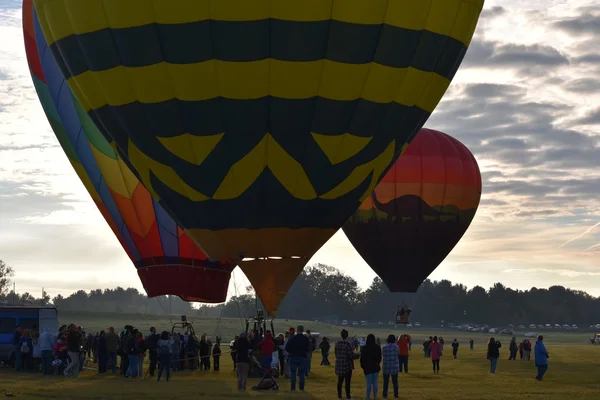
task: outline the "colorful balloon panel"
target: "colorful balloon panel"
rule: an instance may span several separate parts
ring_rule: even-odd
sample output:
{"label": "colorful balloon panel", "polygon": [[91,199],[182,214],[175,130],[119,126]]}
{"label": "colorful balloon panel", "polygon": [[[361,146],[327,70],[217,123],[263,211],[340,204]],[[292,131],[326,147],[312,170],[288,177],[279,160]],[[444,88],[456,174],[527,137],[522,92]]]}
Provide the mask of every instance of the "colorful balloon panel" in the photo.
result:
{"label": "colorful balloon panel", "polygon": [[[247,276],[270,272],[268,257],[299,258],[306,261],[332,236],[376,186],[381,177],[428,118],[447,89],[467,50],[483,5],[483,0],[179,0],[90,0],[86,1],[34,0],[44,34],[64,76],[82,106],[109,141],[113,140],[150,192],[209,256],[220,258],[251,258],[260,261],[240,266]],[[303,263],[291,262],[281,273],[289,280],[300,272]],[[287,292],[284,284],[276,291]],[[261,299],[268,294],[257,292]]]}
{"label": "colorful balloon panel", "polygon": [[187,301],[216,302],[225,301],[231,272],[235,265],[209,261],[206,256],[152,197],[98,130],[73,96],[44,40],[31,0],[23,0],[23,23],[26,53],[35,87],[47,117],[57,137],[69,160],[99,209],[137,269],[138,274],[147,293],[151,297],[168,294],[177,295]]}
{"label": "colorful balloon panel", "polygon": [[364,201],[356,212],[343,227],[344,232],[361,256],[381,278],[392,292],[415,292],[420,285],[447,256],[465,233],[474,217],[480,201],[482,186],[479,168],[471,152],[459,141],[441,132],[423,128],[417,136],[380,182],[369,198]]}

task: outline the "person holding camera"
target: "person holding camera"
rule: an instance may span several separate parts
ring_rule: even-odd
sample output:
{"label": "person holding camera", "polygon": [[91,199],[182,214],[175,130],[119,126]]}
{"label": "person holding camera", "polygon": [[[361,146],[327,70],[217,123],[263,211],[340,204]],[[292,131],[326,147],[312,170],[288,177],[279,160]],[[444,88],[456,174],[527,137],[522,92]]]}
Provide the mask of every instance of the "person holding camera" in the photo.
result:
{"label": "person holding camera", "polygon": [[495,374],[497,366],[499,355],[499,348],[501,348],[501,343],[493,337],[491,337],[488,344],[487,357],[490,361],[490,373]]}

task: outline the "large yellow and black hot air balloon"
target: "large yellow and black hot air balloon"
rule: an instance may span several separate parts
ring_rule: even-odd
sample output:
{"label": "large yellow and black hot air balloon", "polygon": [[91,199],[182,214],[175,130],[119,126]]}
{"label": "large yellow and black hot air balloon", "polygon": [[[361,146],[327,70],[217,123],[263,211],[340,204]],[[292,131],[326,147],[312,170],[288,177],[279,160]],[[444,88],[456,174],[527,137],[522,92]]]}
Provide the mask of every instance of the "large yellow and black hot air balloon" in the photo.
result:
{"label": "large yellow and black hot air balloon", "polygon": [[375,187],[381,177],[428,118],[443,95],[467,50],[483,5],[482,0],[34,0],[49,46],[76,97],[106,137],[112,139],[151,193],[210,257],[254,259],[240,264],[269,313],[273,313],[306,261],[331,237]]}
{"label": "large yellow and black hot air balloon", "polygon": [[[99,209],[135,266],[145,290],[150,297],[169,294],[178,296],[185,300],[216,303],[225,301],[231,272],[236,264],[211,261],[206,256],[151,196],[145,188],[117,155],[92,122],[73,96],[46,44],[33,9],[32,0],[23,0],[23,27],[27,58],[35,88],[50,124],[69,160]],[[90,243],[90,249],[96,244]]]}

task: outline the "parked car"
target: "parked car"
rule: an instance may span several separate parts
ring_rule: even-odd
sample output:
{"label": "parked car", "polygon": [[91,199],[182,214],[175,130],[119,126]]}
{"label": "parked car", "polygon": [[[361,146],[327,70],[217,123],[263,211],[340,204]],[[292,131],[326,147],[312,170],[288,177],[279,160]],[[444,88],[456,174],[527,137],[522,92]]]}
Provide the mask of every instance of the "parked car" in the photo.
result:
{"label": "parked car", "polygon": [[419,327],[422,325],[418,322],[415,322],[414,325],[414,327]]}
{"label": "parked car", "polygon": [[362,321],[360,322],[361,326],[367,326],[367,321]]}
{"label": "parked car", "polygon": [[525,329],[526,328],[525,325],[520,325],[519,324],[518,329]]}
{"label": "parked car", "polygon": [[505,335],[512,335],[514,334],[514,330],[510,329],[502,329],[500,332],[500,334]]}
{"label": "parked car", "polygon": [[354,326],[358,326],[359,325],[358,321],[353,321],[352,324]]}
{"label": "parked car", "polygon": [[537,336],[536,333],[532,332],[526,332],[524,336],[528,338],[533,338]]}
{"label": "parked car", "polygon": [[536,324],[530,324],[529,327],[531,329],[535,329],[537,327]]}
{"label": "parked car", "polygon": [[343,326],[347,326],[348,325],[348,321],[347,320],[343,320],[341,324]]}

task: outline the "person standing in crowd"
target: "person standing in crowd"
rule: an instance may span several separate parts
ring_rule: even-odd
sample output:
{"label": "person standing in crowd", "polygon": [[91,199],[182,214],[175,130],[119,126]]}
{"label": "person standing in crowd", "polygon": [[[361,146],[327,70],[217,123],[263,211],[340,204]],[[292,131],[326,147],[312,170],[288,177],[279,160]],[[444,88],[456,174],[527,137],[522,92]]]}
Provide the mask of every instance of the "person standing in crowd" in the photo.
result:
{"label": "person standing in crowd", "polygon": [[[337,385],[337,390],[338,398],[342,398],[342,387],[345,381],[345,389],[346,399],[352,399],[351,392],[351,384],[352,372],[354,368],[354,360],[358,358],[361,355],[354,353],[352,343],[348,339],[348,331],[344,329],[341,332],[341,340],[336,343],[334,351],[336,359],[335,366],[335,373],[338,378]],[[398,353],[396,353],[397,358]]]}
{"label": "person standing in crowd", "polygon": [[21,371],[29,371],[33,369],[33,355],[32,357],[33,349],[33,341],[31,337],[31,330],[25,330],[19,340],[19,349],[21,356],[21,360],[22,366]]}
{"label": "person standing in crowd", "polygon": [[394,398],[398,398],[398,384],[399,362],[399,348],[396,343],[395,336],[391,333],[387,339],[387,344],[382,348],[383,368],[383,398],[386,399],[388,394],[389,381],[391,377],[394,391]]}
{"label": "person standing in crowd", "polygon": [[[62,335],[56,342],[54,349],[54,354],[55,358],[59,361],[57,368],[57,374],[60,375],[64,374],[64,371],[68,363],[68,357],[66,341],[66,336]],[[66,334],[66,329],[65,332]]]}
{"label": "person standing in crowd", "polygon": [[538,381],[542,381],[544,375],[547,371],[548,367],[548,361],[549,355],[543,342],[543,336],[539,334],[534,348],[534,352],[535,364],[537,368],[537,374],[536,378]]}
{"label": "person standing in crowd", "polygon": [[278,336],[277,341],[277,346],[279,362],[279,376],[284,376],[285,374],[285,339],[284,335],[280,333]]}
{"label": "person standing in crowd", "polygon": [[518,351],[518,346],[516,341],[516,337],[512,337],[511,341],[509,345],[509,359],[507,360],[516,360],[516,356]]}
{"label": "person standing in crowd", "polygon": [[488,343],[487,353],[487,357],[490,361],[490,373],[495,374],[499,357],[499,349],[501,348],[501,344],[498,340],[497,342],[494,337],[491,337]]}
{"label": "person standing in crowd", "polygon": [[210,370],[210,347],[205,334],[202,334],[200,340],[199,347],[200,365],[200,369],[206,371]]}
{"label": "person standing in crowd", "polygon": [[373,391],[373,398],[376,399],[378,391],[378,380],[379,372],[381,369],[380,365],[382,360],[382,354],[380,346],[376,342],[374,334],[368,334],[365,345],[362,348],[360,355],[360,363],[366,378],[366,399],[370,399],[371,393]]}
{"label": "person standing in crowd", "polygon": [[158,360],[158,341],[160,340],[160,336],[156,332],[156,328],[151,326],[150,330],[150,334],[145,338],[144,345],[148,352],[150,362],[149,369],[149,375],[153,378],[157,366]]}
{"label": "person standing in crowd", "polygon": [[306,376],[309,376],[310,370],[311,372],[312,360],[312,356],[317,347],[316,343],[316,339],[313,336],[310,330],[306,330],[306,334],[309,340],[310,346],[309,351],[307,354],[307,367]]}
{"label": "person standing in crowd", "polygon": [[433,341],[431,335],[428,339],[423,342],[423,349],[425,358],[430,358],[430,351],[429,347],[432,341]]}
{"label": "person standing in crowd", "polygon": [[[180,337],[178,333],[173,333],[171,336],[172,341],[171,358],[171,369],[174,371],[179,371],[180,361],[181,341]],[[235,366],[235,359],[234,358],[233,362]]]}
{"label": "person standing in crowd", "polygon": [[459,346],[459,344],[456,338],[455,337],[452,343],[452,348],[453,358],[455,359],[457,358],[457,354]]}
{"label": "person standing in crowd", "polygon": [[15,356],[15,362],[14,367],[16,371],[22,371],[22,359],[20,349],[20,340],[22,336],[23,333],[20,327],[20,326],[17,325],[13,333],[12,343],[13,345],[13,349]]}
{"label": "person standing in crowd", "polygon": [[108,332],[105,337],[106,342],[106,346],[108,354],[108,361],[110,364],[112,372],[116,374],[117,364],[117,354],[119,347],[119,338],[115,332],[114,327],[110,326],[108,329]]}
{"label": "person standing in crowd", "polygon": [[54,342],[54,338],[48,329],[44,329],[46,330],[40,335],[38,342],[41,351],[42,369],[44,375],[52,375],[53,371],[52,368],[53,354]]}
{"label": "person standing in crowd", "polygon": [[216,343],[213,347],[212,351],[213,361],[213,369],[215,372],[220,370],[220,357],[221,353],[220,344],[220,340],[221,339],[217,338]]}
{"label": "person standing in crowd", "polygon": [[264,369],[271,369],[272,357],[273,353],[275,349],[275,343],[273,339],[271,331],[267,330],[263,339],[259,342],[258,346],[261,351],[261,363]]}
{"label": "person standing in crowd", "polygon": [[296,391],[296,376],[298,376],[299,390],[304,392],[305,384],[305,378],[308,361],[307,355],[310,350],[310,341],[308,337],[304,335],[304,327],[300,324],[297,328],[295,335],[291,336],[285,347],[286,351],[289,353],[290,371],[290,387],[291,391]]}
{"label": "person standing in crowd", "polygon": [[237,386],[238,390],[242,391],[246,390],[247,381],[249,370],[250,361],[249,356],[249,352],[251,348],[250,344],[246,337],[247,336],[245,332],[241,332],[234,344],[236,357],[236,366],[238,381]]}
{"label": "person standing in crowd", "polygon": [[399,337],[397,344],[399,349],[399,364],[400,368],[399,372],[401,373],[403,372],[408,373],[409,346],[411,340],[411,336],[407,334],[404,334]]}
{"label": "person standing in crowd", "polygon": [[128,356],[129,363],[128,368],[125,375],[126,378],[136,378],[138,375],[139,367],[138,365],[141,351],[140,347],[140,343],[137,336],[138,332],[135,328],[127,338],[127,342],[125,350]]}
{"label": "person standing in crowd", "polygon": [[120,339],[119,352],[121,357],[120,368],[120,374],[125,377],[129,368],[129,353],[128,355],[130,337],[132,334],[133,326],[128,325],[123,328],[125,329],[120,333]]}
{"label": "person standing in crowd", "polygon": [[434,336],[432,342],[429,346],[433,369],[434,374],[439,374],[440,366],[440,360],[442,353],[442,346],[439,342],[437,336]]}
{"label": "person standing in crowd", "polygon": [[103,329],[99,334],[98,338],[96,341],[96,352],[97,356],[98,368],[99,373],[106,373],[109,354],[106,338],[106,333]]}
{"label": "person standing in crowd", "polygon": [[530,359],[531,350],[532,346],[530,341],[527,339],[525,339],[523,345],[523,360],[525,360],[529,361]]}
{"label": "person standing in crowd", "polygon": [[84,335],[85,338],[83,346],[84,346],[84,353],[88,355],[87,356],[88,359],[92,358],[94,345],[94,335],[90,331],[87,336]]}
{"label": "person standing in crowd", "polygon": [[328,359],[329,354],[331,345],[327,337],[323,337],[321,342],[319,346],[320,349],[322,354],[322,360],[320,365],[324,365],[326,366],[330,365],[330,363]]}
{"label": "person standing in crowd", "polygon": [[172,359],[172,352],[174,341],[170,336],[167,331],[163,331],[160,336],[157,346],[158,368],[157,382],[159,382],[164,371],[165,373],[165,379],[167,382],[170,380],[170,376]]}
{"label": "person standing in crowd", "polygon": [[147,349],[146,348],[146,344],[144,339],[143,334],[141,331],[137,331],[137,339],[139,346],[139,353],[137,362],[138,370],[138,377],[143,378],[145,374],[144,373],[144,363]]}
{"label": "person standing in crowd", "polygon": [[237,360],[236,355],[236,351],[235,344],[239,338],[239,337],[237,334],[232,342],[230,342],[230,355],[232,359],[233,363],[233,370],[236,371],[236,364]]}
{"label": "person standing in crowd", "polygon": [[525,343],[525,339],[521,341],[518,346],[518,351],[520,356],[520,360],[523,360],[524,356],[524,352],[523,347]]}
{"label": "person standing in crowd", "polygon": [[473,351],[474,349],[474,340],[471,338],[469,341],[470,351]]}
{"label": "person standing in crowd", "polygon": [[79,374],[80,368],[80,351],[82,344],[82,338],[77,330],[77,326],[75,324],[71,324],[68,329],[67,340],[67,352],[70,362],[63,374],[68,377],[77,378]]}

